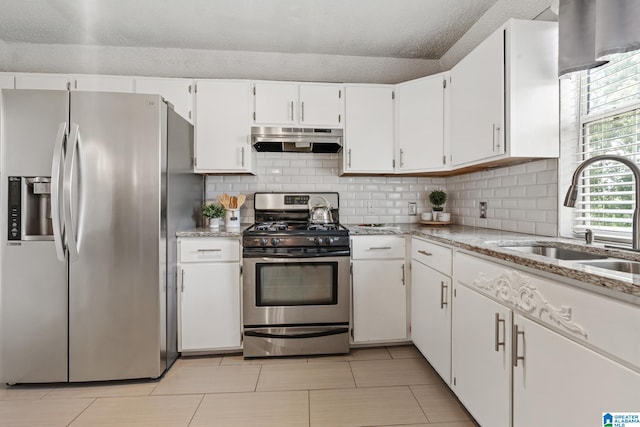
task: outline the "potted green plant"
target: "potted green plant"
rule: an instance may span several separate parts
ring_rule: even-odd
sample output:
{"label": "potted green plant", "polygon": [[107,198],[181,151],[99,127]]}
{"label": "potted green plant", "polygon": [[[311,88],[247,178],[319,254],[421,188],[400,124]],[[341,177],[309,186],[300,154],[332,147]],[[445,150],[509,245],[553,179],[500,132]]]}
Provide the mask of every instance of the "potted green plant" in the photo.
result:
{"label": "potted green plant", "polygon": [[219,204],[215,203],[211,203],[202,205],[202,212],[203,216],[209,219],[209,228],[215,228],[219,227],[221,217],[222,219],[225,215],[225,210],[223,206]]}
{"label": "potted green plant", "polygon": [[438,214],[438,212],[442,212],[444,209],[444,205],[447,199],[446,191],[438,190],[434,190],[428,196],[429,200],[432,205],[434,214],[434,219],[435,221]]}

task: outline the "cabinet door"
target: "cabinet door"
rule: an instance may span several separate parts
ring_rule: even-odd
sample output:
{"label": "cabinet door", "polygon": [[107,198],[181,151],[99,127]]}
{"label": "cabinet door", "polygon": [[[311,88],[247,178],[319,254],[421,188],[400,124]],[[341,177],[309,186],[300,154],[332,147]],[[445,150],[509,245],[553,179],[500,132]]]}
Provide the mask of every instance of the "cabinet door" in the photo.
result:
{"label": "cabinet door", "polygon": [[638,412],[638,393],[640,389],[640,374],[614,362],[558,334],[519,315],[514,315],[514,324],[520,333],[517,338],[517,354],[525,360],[518,360],[518,366],[513,368],[513,405],[514,427],[529,427],[553,424],[559,426],[575,426],[602,425],[602,415],[606,412]]}
{"label": "cabinet door", "polygon": [[353,262],[353,342],[386,341],[407,339],[407,325],[406,308],[407,304],[405,280],[405,264],[403,260],[362,260]]}
{"label": "cabinet door", "polygon": [[36,74],[32,75],[19,75],[21,74],[15,76],[15,89],[31,89],[54,90],[68,90],[70,81],[69,76],[63,75],[57,75],[53,74],[49,75],[45,74],[40,75]]}
{"label": "cabinet door", "polygon": [[298,121],[298,85],[293,83],[257,82],[254,87],[254,113],[253,122],[258,125],[281,125],[285,124],[289,125],[294,124]]}
{"label": "cabinet door", "polygon": [[418,172],[437,169],[441,169],[444,165],[444,74],[434,76],[402,84],[396,86],[397,142],[398,151],[397,156],[397,172]]}
{"label": "cabinet door", "polygon": [[452,164],[459,165],[499,155],[505,153],[504,138],[504,29],[492,34],[453,68],[451,72],[450,98],[451,123],[451,144]]}
{"label": "cabinet door", "polygon": [[300,85],[299,89],[300,103],[300,123],[302,126],[323,127],[342,127],[342,122],[341,118],[342,112],[342,86],[333,84]]}
{"label": "cabinet door", "polygon": [[191,351],[227,348],[238,348],[241,343],[240,297],[239,264],[235,263],[212,263],[184,264],[180,266],[181,282],[178,289],[179,313],[179,351]]}
{"label": "cabinet door", "polygon": [[15,85],[14,79],[14,75],[10,74],[0,73],[0,89],[14,89]]}
{"label": "cabinet door", "polygon": [[393,121],[394,102],[393,97],[393,86],[377,85],[375,86],[346,86],[345,91],[345,133],[343,155],[343,172],[364,173],[393,173],[394,130]]}
{"label": "cabinet door", "polygon": [[159,94],[174,106],[174,110],[184,118],[192,123],[192,111],[193,101],[191,88],[194,81],[187,79],[173,79],[151,78],[136,78],[135,83],[136,89],[136,93],[153,94]]}
{"label": "cabinet door", "polygon": [[246,81],[202,80],[197,82],[195,128],[195,171],[200,173],[217,172],[244,173],[252,171],[252,160],[249,117],[250,83]]}
{"label": "cabinet door", "polygon": [[[455,290],[452,333],[452,365],[453,389],[462,403],[478,422],[481,426],[506,427],[510,426],[510,381],[511,363],[510,352],[511,310],[459,284]],[[514,425],[522,427],[519,423]],[[545,411],[541,409],[541,414]]]}
{"label": "cabinet door", "polygon": [[450,383],[451,368],[451,279],[444,275],[414,260],[411,269],[411,334],[412,340],[416,346],[434,368],[446,382]]}
{"label": "cabinet door", "polygon": [[113,76],[75,76],[73,79],[72,89],[80,91],[118,92],[127,93],[133,93],[133,78]]}

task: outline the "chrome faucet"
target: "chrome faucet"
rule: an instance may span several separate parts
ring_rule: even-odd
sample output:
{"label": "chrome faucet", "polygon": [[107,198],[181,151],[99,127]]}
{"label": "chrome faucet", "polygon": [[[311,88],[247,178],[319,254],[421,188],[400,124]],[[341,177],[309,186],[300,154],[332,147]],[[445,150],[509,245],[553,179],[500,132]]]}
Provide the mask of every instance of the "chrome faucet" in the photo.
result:
{"label": "chrome faucet", "polygon": [[572,182],[565,197],[564,206],[569,207],[574,207],[576,202],[578,190],[578,181],[584,169],[593,163],[604,160],[611,160],[619,162],[627,166],[632,172],[634,176],[635,186],[635,205],[633,213],[632,230],[632,247],[636,250],[640,249],[640,186],[640,169],[636,163],[624,157],[616,155],[601,155],[590,158],[586,160],[578,166],[573,175]]}

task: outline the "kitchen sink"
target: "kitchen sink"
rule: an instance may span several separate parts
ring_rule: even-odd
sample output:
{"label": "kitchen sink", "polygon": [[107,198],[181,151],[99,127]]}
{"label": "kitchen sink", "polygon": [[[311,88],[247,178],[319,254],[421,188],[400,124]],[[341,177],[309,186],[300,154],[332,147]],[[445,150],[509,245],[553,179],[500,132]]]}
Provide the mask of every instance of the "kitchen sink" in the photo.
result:
{"label": "kitchen sink", "polygon": [[569,249],[550,246],[534,245],[527,245],[523,246],[503,246],[503,248],[510,249],[527,253],[532,254],[545,256],[551,258],[562,260],[602,260],[607,258],[607,256],[581,251]]}
{"label": "kitchen sink", "polygon": [[640,274],[640,262],[624,260],[617,260],[609,259],[611,260],[588,261],[580,262],[580,264],[600,268],[626,273],[635,274]]}

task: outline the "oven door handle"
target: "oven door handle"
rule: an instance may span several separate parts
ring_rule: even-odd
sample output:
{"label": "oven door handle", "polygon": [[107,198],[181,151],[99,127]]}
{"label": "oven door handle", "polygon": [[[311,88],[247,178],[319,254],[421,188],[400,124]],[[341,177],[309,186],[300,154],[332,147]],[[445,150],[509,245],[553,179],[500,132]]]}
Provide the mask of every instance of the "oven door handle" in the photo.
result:
{"label": "oven door handle", "polygon": [[339,250],[331,252],[317,253],[302,253],[298,252],[290,253],[266,253],[262,251],[258,252],[252,252],[245,249],[243,254],[243,258],[261,258],[264,260],[279,258],[284,258],[288,259],[295,258],[312,258],[335,257],[346,257],[350,256],[350,249]]}
{"label": "oven door handle", "polygon": [[266,338],[280,338],[291,339],[312,338],[328,336],[341,334],[349,332],[348,328],[336,328],[323,331],[309,333],[293,334],[277,334],[267,333],[255,331],[244,331],[245,336],[259,337]]}

